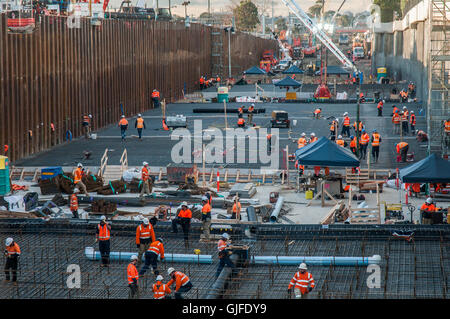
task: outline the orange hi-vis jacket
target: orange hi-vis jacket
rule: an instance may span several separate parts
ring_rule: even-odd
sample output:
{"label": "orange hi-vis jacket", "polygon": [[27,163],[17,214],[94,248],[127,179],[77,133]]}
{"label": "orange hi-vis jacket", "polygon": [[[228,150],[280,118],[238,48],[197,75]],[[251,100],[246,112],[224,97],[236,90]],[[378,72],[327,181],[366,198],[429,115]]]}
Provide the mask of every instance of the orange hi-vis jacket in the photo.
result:
{"label": "orange hi-vis jacket", "polygon": [[305,146],[307,142],[306,138],[300,137],[297,142],[298,144],[298,148],[304,147]]}
{"label": "orange hi-vis jacket", "polygon": [[217,77],[216,80],[218,82],[222,81],[221,80],[220,77]]}
{"label": "orange hi-vis jacket", "polygon": [[449,133],[450,131],[450,121],[446,121],[445,124],[445,132]]}
{"label": "orange hi-vis jacket", "polygon": [[299,288],[302,294],[306,293],[308,290],[308,285],[309,287],[313,288],[315,287],[315,283],[314,279],[310,273],[308,272],[300,273],[300,271],[298,271],[291,280],[289,285],[288,288],[289,289],[293,287],[295,288]]}
{"label": "orange hi-vis jacket", "polygon": [[73,212],[78,210],[78,200],[76,194],[72,194],[71,196],[70,205],[70,210]]}
{"label": "orange hi-vis jacket", "polygon": [[222,251],[227,248],[228,244],[224,240],[220,239],[218,242],[218,246],[217,247],[219,252]]}
{"label": "orange hi-vis jacket", "polygon": [[98,224],[98,240],[102,241],[111,239],[110,238],[110,231],[108,223],[106,223],[102,226],[101,224]]}
{"label": "orange hi-vis jacket", "polygon": [[211,206],[208,202],[204,204],[201,211],[202,213],[202,215],[207,215],[205,216],[211,218]]}
{"label": "orange hi-vis jacket", "polygon": [[184,286],[185,285],[189,282],[189,277],[183,273],[178,271],[175,271],[174,278],[175,276],[175,280],[172,276],[172,279],[166,284],[170,287],[174,282],[176,283],[176,287],[175,291],[178,291],[180,287]]}
{"label": "orange hi-vis jacket", "polygon": [[248,109],[249,114],[250,113],[254,111],[254,107],[252,106],[251,105]]}
{"label": "orange hi-vis jacket", "polygon": [[88,115],[84,115],[83,117],[83,121],[84,123],[88,123],[89,125],[90,121],[90,117]]}
{"label": "orange hi-vis jacket", "polygon": [[403,142],[401,142],[397,144],[396,147],[397,153],[400,154],[400,150],[409,145],[407,144],[409,143]]}
{"label": "orange hi-vis jacket", "polygon": [[237,125],[242,125],[246,122],[245,121],[243,118],[239,118],[237,123],[239,124]]}
{"label": "orange hi-vis jacket", "polygon": [[377,106],[378,110],[379,109],[383,107],[383,103],[384,102],[380,101]]}
{"label": "orange hi-vis jacket", "polygon": [[394,113],[392,117],[392,122],[395,124],[399,124],[401,122],[401,118],[399,114],[398,113]]}
{"label": "orange hi-vis jacket", "polygon": [[377,146],[381,145],[380,144],[380,134],[378,133],[373,133],[372,136],[372,147]]}
{"label": "orange hi-vis jacket", "polygon": [[141,239],[150,239],[150,237],[153,243],[156,239],[155,235],[154,230],[151,224],[150,223],[146,226],[143,224],[141,224],[137,227],[136,232],[136,244],[140,245],[139,244],[141,243]]}
{"label": "orange hi-vis jacket", "polygon": [[129,284],[133,284],[133,279],[137,279],[135,280],[137,281],[139,277],[138,272],[136,266],[132,263],[130,263],[127,268],[127,274],[128,282]]}
{"label": "orange hi-vis jacket", "polygon": [[202,76],[199,81],[201,83],[199,84],[204,84],[205,82],[204,78]]}
{"label": "orange hi-vis jacket", "polygon": [[321,111],[318,107],[318,109],[315,109],[314,114],[316,114],[316,115],[321,113]]}
{"label": "orange hi-vis jacket", "polygon": [[[416,118],[415,114],[411,114],[410,119],[411,126],[412,125],[416,125]],[[449,126],[449,132],[450,130],[450,125]],[[450,124],[450,122],[448,123]]]}
{"label": "orange hi-vis jacket", "polygon": [[14,242],[14,244],[9,246],[6,246],[5,245],[8,256],[8,257],[11,256],[16,255],[20,255],[21,251],[20,252],[20,248],[18,244]]}
{"label": "orange hi-vis jacket", "polygon": [[123,126],[128,125],[128,122],[126,118],[121,118],[119,122],[118,126]]}
{"label": "orange hi-vis jacket", "polygon": [[370,139],[369,135],[366,133],[362,135],[360,140],[360,144],[363,145],[367,145],[369,143]]}
{"label": "orange hi-vis jacket", "polygon": [[393,114],[398,112],[398,108],[397,107],[393,107],[393,113],[392,111]]}
{"label": "orange hi-vis jacket", "polygon": [[420,210],[427,212],[434,212],[438,211],[438,208],[433,204],[429,204],[425,203],[421,206]]}
{"label": "orange hi-vis jacket", "polygon": [[343,124],[343,126],[350,126],[350,119],[347,115],[344,119]]}
{"label": "orange hi-vis jacket", "polygon": [[357,142],[356,137],[355,137],[351,140],[350,144],[350,148],[356,148],[356,140]]}
{"label": "orange hi-vis jacket", "polygon": [[149,253],[150,251],[160,256],[161,259],[164,259],[164,248],[163,244],[160,241],[156,240],[158,241],[153,241],[149,247],[148,249]]}
{"label": "orange hi-vis jacket", "polygon": [[83,174],[82,170],[79,166],[74,172],[74,183],[76,184],[81,181]]}
{"label": "orange hi-vis jacket", "polygon": [[154,91],[156,92],[152,92],[152,98],[159,98],[160,96],[160,95],[159,91]]}
{"label": "orange hi-vis jacket", "polygon": [[165,298],[165,296],[171,293],[171,291],[168,285],[164,284],[160,281],[157,281],[155,285],[154,283],[152,288],[154,300],[155,299],[161,299]]}
{"label": "orange hi-vis jacket", "polygon": [[136,128],[144,128],[144,119],[142,118],[138,118],[136,119],[137,125],[136,123]]}
{"label": "orange hi-vis jacket", "polygon": [[318,140],[318,138],[316,137],[314,137],[310,139],[309,143],[312,143]]}
{"label": "orange hi-vis jacket", "polygon": [[235,203],[234,203],[232,208],[232,212],[235,213],[237,213],[241,211],[241,203],[239,202]]}
{"label": "orange hi-vis jacket", "polygon": [[178,217],[187,218],[192,218],[192,213],[190,209],[186,209],[186,210],[181,209],[178,215]]}
{"label": "orange hi-vis jacket", "polygon": [[344,147],[345,143],[343,139],[337,139],[336,141],[336,145],[337,144],[341,146]]}
{"label": "orange hi-vis jacket", "polygon": [[238,108],[238,113],[243,113],[243,108],[241,107]]}
{"label": "orange hi-vis jacket", "polygon": [[300,163],[300,166],[297,159],[295,163],[295,168],[298,169],[304,170],[304,165],[301,165]]}
{"label": "orange hi-vis jacket", "polygon": [[144,166],[142,169],[141,179],[145,182],[146,181],[149,179],[149,172],[148,168]]}

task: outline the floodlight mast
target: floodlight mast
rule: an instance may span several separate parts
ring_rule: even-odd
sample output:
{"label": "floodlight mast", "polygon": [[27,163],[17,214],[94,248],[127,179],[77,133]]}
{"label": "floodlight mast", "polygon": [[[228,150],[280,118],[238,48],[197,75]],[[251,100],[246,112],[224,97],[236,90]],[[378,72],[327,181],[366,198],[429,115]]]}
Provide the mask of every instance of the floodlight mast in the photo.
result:
{"label": "floodlight mast", "polygon": [[332,41],[315,23],[300,7],[294,0],[281,0],[297,17],[323,44],[330,50],[345,67],[352,69],[352,71],[358,73],[358,71],[356,67],[336,45]]}

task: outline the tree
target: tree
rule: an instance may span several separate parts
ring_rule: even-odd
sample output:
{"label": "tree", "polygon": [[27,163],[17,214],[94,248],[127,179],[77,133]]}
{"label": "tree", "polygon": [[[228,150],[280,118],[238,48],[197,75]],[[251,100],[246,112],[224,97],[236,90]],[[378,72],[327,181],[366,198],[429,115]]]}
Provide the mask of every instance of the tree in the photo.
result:
{"label": "tree", "polygon": [[287,26],[286,22],[284,18],[279,18],[275,20],[275,25],[277,30],[279,31],[283,30],[287,30]]}
{"label": "tree", "polygon": [[254,3],[250,0],[242,0],[238,7],[234,8],[233,13],[235,17],[236,29],[244,31],[253,31],[257,26],[260,22],[258,16],[258,10]]}
{"label": "tree", "polygon": [[199,18],[201,19],[205,19],[210,18],[210,14],[208,12],[204,12],[200,14]]}
{"label": "tree", "polygon": [[394,12],[401,14],[401,0],[375,0],[372,2],[380,7],[381,15],[381,22],[383,23],[388,22],[392,22],[393,20]]}
{"label": "tree", "polygon": [[322,9],[322,5],[318,4],[315,4],[308,9],[308,13],[309,13],[311,17],[320,17]]}

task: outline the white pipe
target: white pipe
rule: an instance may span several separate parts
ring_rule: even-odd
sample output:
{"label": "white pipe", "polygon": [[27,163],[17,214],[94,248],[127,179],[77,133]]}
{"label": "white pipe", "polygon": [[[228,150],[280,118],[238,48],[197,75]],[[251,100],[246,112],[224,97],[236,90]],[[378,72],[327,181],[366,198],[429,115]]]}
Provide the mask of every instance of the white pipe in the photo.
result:
{"label": "white pipe", "polygon": [[251,256],[251,264],[260,265],[298,265],[303,262],[308,265],[323,266],[335,265],[336,266],[365,266],[373,264],[380,264],[381,260],[381,255],[375,255],[371,257],[340,257],[330,256],[326,257],[316,256]]}

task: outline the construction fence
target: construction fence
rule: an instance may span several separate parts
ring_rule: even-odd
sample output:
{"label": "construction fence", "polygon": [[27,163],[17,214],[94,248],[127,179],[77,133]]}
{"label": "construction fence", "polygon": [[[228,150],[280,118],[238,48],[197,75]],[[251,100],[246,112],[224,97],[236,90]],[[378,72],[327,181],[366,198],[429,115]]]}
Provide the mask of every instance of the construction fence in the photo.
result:
{"label": "construction fence", "polygon": [[[153,21],[113,20],[103,19],[100,26],[91,25],[91,19],[80,18],[79,27],[69,27],[65,17],[40,16],[35,30],[29,34],[17,34],[8,32],[6,15],[0,13],[0,124],[0,144],[9,146],[8,156],[13,161],[33,154],[82,135],[82,115],[93,114],[92,127],[97,129],[118,121],[121,114],[131,116],[151,108],[151,91],[155,88],[161,92],[161,97],[171,102],[198,88],[198,80],[201,75],[211,76],[211,27],[193,23],[188,29],[183,23]],[[233,74],[240,74],[244,69],[257,64],[264,49],[273,49],[277,46],[274,41],[262,39],[238,32],[231,37]],[[222,30],[217,30],[222,34],[223,53],[228,61],[228,35]]]}

